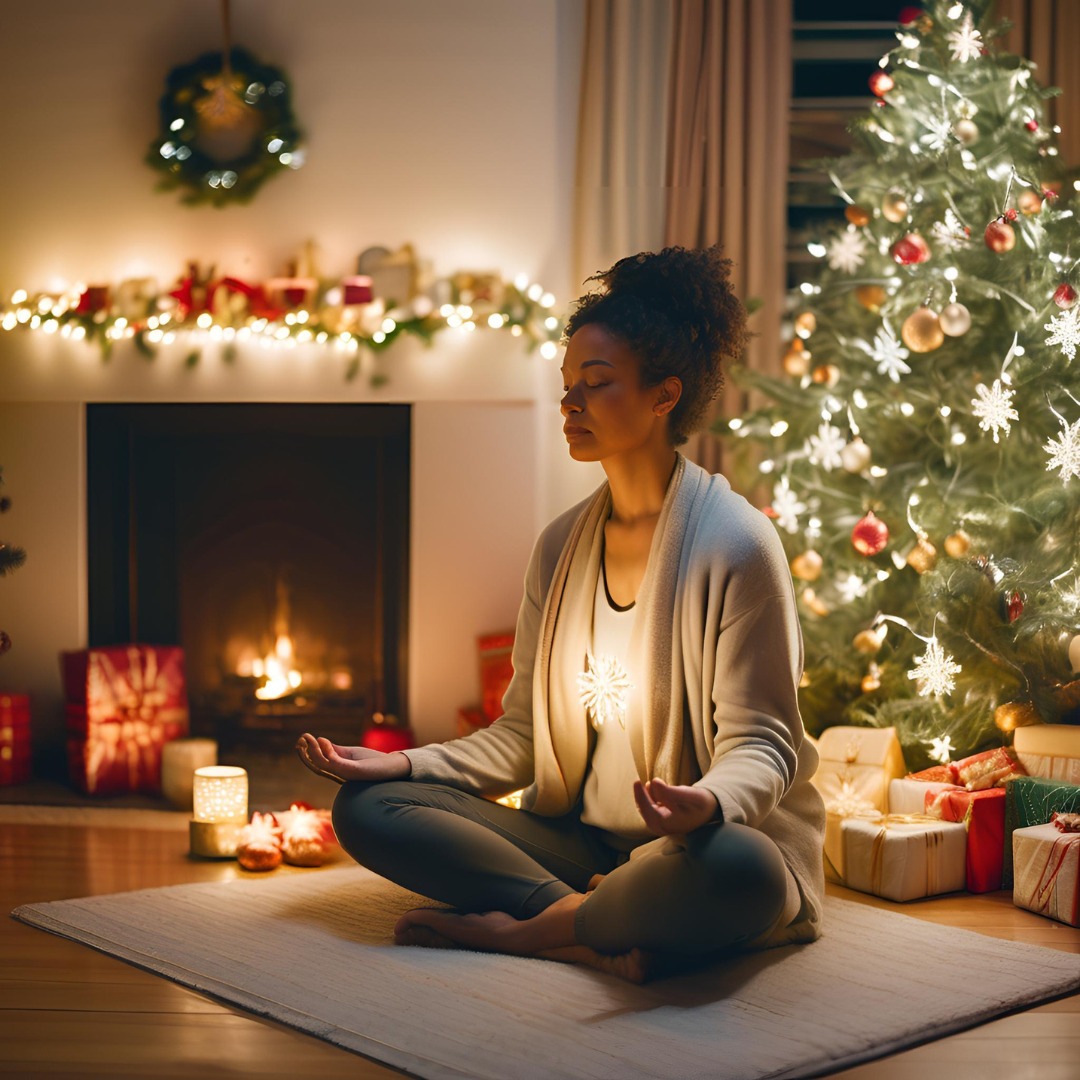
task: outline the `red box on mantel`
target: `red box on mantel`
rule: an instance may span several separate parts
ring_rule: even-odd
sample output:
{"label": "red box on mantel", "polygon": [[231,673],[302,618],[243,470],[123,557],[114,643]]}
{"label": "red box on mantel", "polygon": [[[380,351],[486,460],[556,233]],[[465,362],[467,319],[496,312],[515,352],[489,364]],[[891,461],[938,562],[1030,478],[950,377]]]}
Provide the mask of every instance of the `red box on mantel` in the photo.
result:
{"label": "red box on mantel", "polygon": [[30,704],[29,694],[0,694],[0,785],[10,785],[26,782],[31,776]]}
{"label": "red box on mantel", "polygon": [[183,650],[174,646],[151,646],[134,644],[61,653],[68,733],[67,745],[70,780],[87,794],[114,794],[130,792],[161,793],[161,750],[165,743],[188,733],[189,721]]}

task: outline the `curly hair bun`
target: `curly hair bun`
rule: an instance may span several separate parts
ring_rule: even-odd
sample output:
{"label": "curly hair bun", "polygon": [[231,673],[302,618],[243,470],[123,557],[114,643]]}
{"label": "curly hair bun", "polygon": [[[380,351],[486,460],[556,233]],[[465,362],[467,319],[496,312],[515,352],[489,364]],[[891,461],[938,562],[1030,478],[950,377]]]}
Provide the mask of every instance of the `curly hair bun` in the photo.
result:
{"label": "curly hair bun", "polygon": [[724,258],[720,246],[701,249],[674,247],[628,256],[588,280],[600,283],[601,290],[581,296],[566,326],[566,340],[585,324],[597,323],[626,342],[641,358],[644,385],[655,385],[674,374],[682,381],[683,393],[669,420],[673,444],[679,445],[704,422],[709,406],[723,386],[722,362],[739,356],[747,341],[746,310],[735,295],[730,282],[731,261]]}

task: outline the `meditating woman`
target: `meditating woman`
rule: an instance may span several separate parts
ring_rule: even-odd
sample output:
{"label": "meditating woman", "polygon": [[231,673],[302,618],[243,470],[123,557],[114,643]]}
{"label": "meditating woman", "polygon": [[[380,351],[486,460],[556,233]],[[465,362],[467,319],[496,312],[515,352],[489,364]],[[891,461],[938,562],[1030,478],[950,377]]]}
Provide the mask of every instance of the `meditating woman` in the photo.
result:
{"label": "meditating woman", "polygon": [[[513,673],[499,721],[467,738],[386,755],[304,734],[297,748],[308,767],[343,783],[332,817],[341,844],[358,862],[409,889],[450,905],[452,911],[420,908],[403,915],[394,932],[399,942],[449,945],[582,962],[640,981],[655,961],[702,960],[727,950],[811,941],[821,932],[823,806],[811,781],[818,755],[805,736],[797,704],[803,646],[789,571],[774,527],[720,476],[707,473],[676,450],[703,420],[722,383],[721,359],[738,355],[746,336],[744,310],[732,292],[720,251],[672,249],[625,258],[594,279],[601,287],[579,300],[567,326],[561,410],[571,458],[600,462],[608,480],[591,497],[560,516],[541,533],[528,567],[513,649]],[[491,801],[524,788],[520,811]]]}

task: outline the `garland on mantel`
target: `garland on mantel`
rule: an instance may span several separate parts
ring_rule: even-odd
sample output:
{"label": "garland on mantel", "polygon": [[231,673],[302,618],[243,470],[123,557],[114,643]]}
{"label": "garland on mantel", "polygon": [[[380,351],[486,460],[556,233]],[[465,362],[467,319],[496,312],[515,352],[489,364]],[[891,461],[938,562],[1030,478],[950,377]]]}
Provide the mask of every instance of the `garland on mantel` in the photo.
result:
{"label": "garland on mantel", "polygon": [[[152,278],[128,279],[115,286],[80,284],[60,292],[14,291],[9,305],[0,308],[0,326],[6,331],[35,331],[98,345],[106,361],[117,342],[130,341],[144,358],[153,360],[159,347],[182,341],[186,349],[184,363],[194,368],[206,346],[218,347],[227,363],[235,360],[240,344],[277,348],[314,347],[330,350],[346,358],[345,378],[351,380],[360,372],[362,349],[378,354],[403,335],[413,335],[429,345],[440,331],[501,330],[524,340],[530,352],[537,347],[545,358],[555,357],[564,322],[554,314],[555,296],[521,274],[509,283],[496,273],[458,272],[420,287],[418,267],[409,247],[395,254],[376,248],[382,257],[369,274],[352,275],[335,282],[300,273],[256,283],[203,271],[193,262],[171,291],[160,292]],[[373,385],[386,381],[386,375],[371,375]]]}

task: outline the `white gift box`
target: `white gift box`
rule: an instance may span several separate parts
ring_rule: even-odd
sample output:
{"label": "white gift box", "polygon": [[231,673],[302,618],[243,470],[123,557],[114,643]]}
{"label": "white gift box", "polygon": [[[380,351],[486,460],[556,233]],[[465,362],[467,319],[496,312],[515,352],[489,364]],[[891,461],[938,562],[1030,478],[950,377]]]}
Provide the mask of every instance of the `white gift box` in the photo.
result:
{"label": "white gift box", "polygon": [[827,808],[850,805],[854,802],[867,803],[884,814],[888,809],[889,780],[905,776],[907,771],[901,747],[894,728],[866,728],[846,726],[836,726],[825,729],[818,742],[819,766],[812,780],[822,796]]}
{"label": "white gift box", "polygon": [[951,790],[966,790],[951,783],[923,781],[907,778],[891,779],[889,784],[888,797],[888,811],[893,814],[925,814],[927,809],[927,794],[934,796],[942,791]]}
{"label": "white gift box", "polygon": [[1080,926],[1080,833],[1061,832],[1053,823],[1015,829],[1012,835],[1013,851],[1013,900],[1015,905],[1035,912],[1071,926]]}
{"label": "white gift box", "polygon": [[884,817],[877,822],[855,817],[844,819],[841,824],[843,848],[844,884],[854,889],[897,901],[903,901],[963,890],[966,883],[966,829],[962,823],[945,822],[932,819],[910,820],[914,815]]}
{"label": "white gift box", "polygon": [[1013,749],[1016,757],[1030,775],[1080,786],[1080,726],[1057,724],[1035,724],[1015,729]]}

